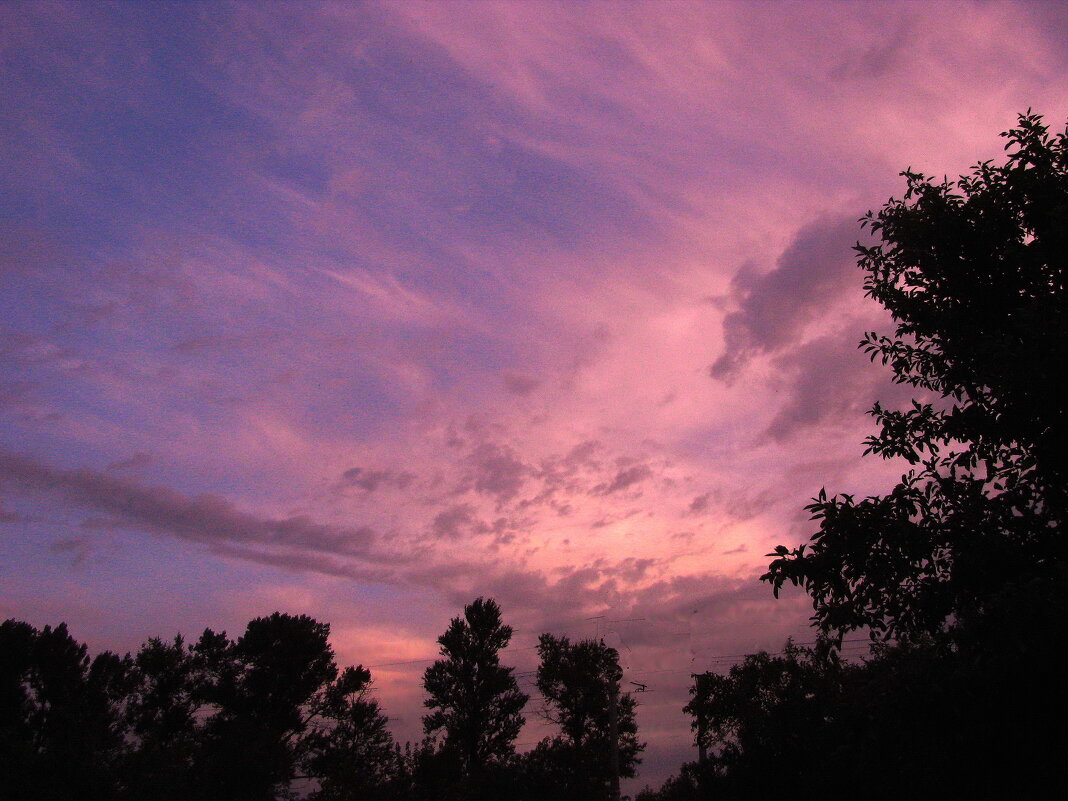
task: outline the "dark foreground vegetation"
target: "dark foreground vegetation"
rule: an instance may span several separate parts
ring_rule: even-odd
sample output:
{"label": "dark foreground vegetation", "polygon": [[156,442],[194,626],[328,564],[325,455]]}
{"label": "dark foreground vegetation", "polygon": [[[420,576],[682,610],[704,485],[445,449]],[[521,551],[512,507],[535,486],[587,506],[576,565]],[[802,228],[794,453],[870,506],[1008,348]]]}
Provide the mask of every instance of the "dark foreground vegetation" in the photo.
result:
{"label": "dark foreground vegetation", "polygon": [[634,776],[643,745],[638,741],[633,699],[619,691],[618,653],[600,641],[572,641],[545,633],[540,639],[536,685],[544,700],[543,713],[560,728],[529,753],[517,755],[514,748],[528,696],[521,692],[512,669],[500,665],[499,654],[512,637],[494,600],[477,599],[440,636],[441,656],[424,674],[426,740],[400,748],[389,733],[385,716],[370,692],[371,673],[361,666],[339,670],[328,640],[329,626],[308,617],[277,614],[251,621],[236,641],[207,629],[196,642],[151,640],[134,656],[103,653],[91,658],[63,625],[39,629],[10,619],[0,626],[0,765],[4,765],[2,799],[154,799],[158,801],[253,801],[294,798],[316,801],[471,799],[598,799],[612,796],[615,775]]}
{"label": "dark foreground vegetation", "polygon": [[[820,527],[805,546],[777,548],[765,579],[777,593],[786,582],[803,587],[813,599],[818,646],[751,655],[727,673],[698,675],[688,707],[702,758],[640,801],[797,798],[960,799],[1060,797],[1068,786],[1068,582],[1064,534],[1068,444],[1062,376],[1068,363],[1065,274],[1068,263],[1068,134],[1051,136],[1039,117],[1028,114],[1009,133],[1005,164],[984,163],[956,182],[938,182],[906,170],[906,195],[864,218],[879,244],[857,247],[868,295],[889,310],[897,325],[892,335],[866,334],[860,346],[917,393],[908,409],[873,408],[879,431],[867,441],[867,451],[911,465],[888,494],[861,499],[821,492],[809,508]],[[595,801],[616,795],[615,776],[633,776],[641,753],[632,699],[620,692],[619,656],[601,642],[541,636],[536,684],[558,733],[521,756],[513,750],[528,699],[498,655],[512,637],[494,601],[478,599],[440,637],[441,659],[425,671],[427,740],[401,748],[393,742],[363,667],[337,669],[323,622],[280,614],[254,620],[236,641],[208,629],[196,642],[151,640],[133,657],[104,653],[93,658],[62,626],[40,630],[13,620],[0,626],[0,761],[4,799],[319,799],[550,799]],[[876,644],[863,664],[848,664],[837,657],[842,636],[851,631],[868,631]]]}
{"label": "dark foreground vegetation", "polygon": [[[780,545],[764,578],[777,591],[787,582],[804,587],[814,602],[813,622],[825,639],[815,651],[789,647],[782,656],[754,655],[725,675],[699,677],[688,708],[707,757],[642,799],[901,798],[971,799],[1056,797],[1068,790],[1068,579],[1064,530],[1068,450],[1064,380],[1068,358],[1065,276],[1068,265],[1068,133],[1051,136],[1040,117],[1027,113],[1007,134],[1005,164],[983,163],[957,181],[940,181],[906,170],[906,193],[862,220],[880,242],[857,249],[868,295],[891,312],[897,327],[891,336],[868,332],[859,346],[917,393],[912,406],[898,411],[876,404],[871,413],[880,428],[866,443],[868,453],[905,460],[911,467],[887,494],[861,499],[821,491],[809,508],[820,527],[809,543],[792,550]],[[843,633],[867,630],[878,643],[866,665],[845,665],[835,657]]]}

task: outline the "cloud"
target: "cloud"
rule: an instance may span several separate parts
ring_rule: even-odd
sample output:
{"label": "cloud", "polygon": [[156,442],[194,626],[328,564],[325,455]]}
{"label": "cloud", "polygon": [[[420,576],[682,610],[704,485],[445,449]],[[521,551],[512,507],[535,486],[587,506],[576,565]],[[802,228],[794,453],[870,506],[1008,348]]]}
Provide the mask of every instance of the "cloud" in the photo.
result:
{"label": "cloud", "polygon": [[392,570],[369,568],[322,553],[296,552],[273,552],[238,546],[224,542],[214,542],[209,546],[212,553],[223,557],[275,567],[294,572],[303,572],[344,579],[378,583],[390,583],[398,580],[396,575]]}
{"label": "cloud", "polygon": [[319,523],[303,515],[277,519],[265,518],[241,511],[221,496],[210,494],[188,496],[168,488],[146,485],[89,469],[60,469],[47,466],[29,457],[11,454],[0,454],[0,477],[47,492],[59,494],[76,504],[111,515],[123,526],[207,544],[227,543],[235,546],[319,551],[367,560],[385,559],[372,553],[375,535],[369,527],[348,528]]}
{"label": "cloud", "polygon": [[158,460],[153,453],[143,452],[137,452],[127,457],[112,462],[107,465],[107,469],[112,470],[118,470],[137,469],[149,466]]}
{"label": "cloud", "polygon": [[33,519],[9,510],[5,508],[1,499],[0,502],[0,523],[12,523],[27,522]]}
{"label": "cloud", "polygon": [[518,373],[507,371],[502,374],[502,380],[507,390],[512,393],[517,395],[524,396],[530,395],[543,383],[538,379]]}
{"label": "cloud", "polygon": [[80,566],[85,563],[92,550],[92,543],[88,537],[81,536],[61,539],[49,545],[49,550],[54,553],[70,555],[72,565],[76,566]]}
{"label": "cloud", "polygon": [[766,274],[755,276],[748,269],[737,273],[731,287],[739,307],[724,319],[724,351],[709,369],[713,379],[730,380],[755,354],[773,352],[792,343],[804,326],[843,298],[845,287],[859,282],[852,245],[860,238],[861,231],[856,218],[820,220],[801,229],[776,262],[776,267]]}
{"label": "cloud", "polygon": [[788,379],[787,400],[768,425],[765,435],[776,441],[785,441],[803,428],[815,426],[828,420],[837,419],[853,424],[870,407],[875,389],[883,376],[855,346],[859,337],[855,331],[845,330],[836,334],[819,338],[784,353],[775,360],[775,365]]}
{"label": "cloud", "polygon": [[651,477],[653,473],[650,467],[644,464],[639,464],[618,471],[610,482],[598,484],[590,490],[590,495],[607,495],[624,490],[642,482]]}
{"label": "cloud", "polygon": [[688,508],[691,514],[701,514],[705,512],[709,509],[711,493],[705,493],[695,497],[691,502]]}
{"label": "cloud", "polygon": [[859,52],[848,53],[840,63],[830,71],[834,78],[868,79],[883,78],[888,73],[908,67],[907,58],[908,47],[913,37],[913,25],[906,20],[899,23],[891,35],[873,43]]}
{"label": "cloud", "polygon": [[341,481],[342,486],[354,486],[364,490],[369,493],[373,492],[383,485],[390,486],[403,490],[409,487],[416,477],[415,474],[406,471],[380,470],[369,469],[358,467],[354,467],[347,470],[342,474]]}
{"label": "cloud", "polygon": [[489,443],[485,443],[475,448],[468,456],[468,463],[474,468],[474,487],[480,492],[494,496],[501,503],[510,500],[517,495],[522,487],[526,476],[531,472],[529,468],[510,447]]}
{"label": "cloud", "polygon": [[764,431],[764,435],[778,442],[785,442],[807,428],[824,428],[829,425],[856,426],[877,399],[891,408],[920,395],[915,388],[893,382],[888,368],[871,362],[857,347],[861,331],[877,327],[883,315],[873,315],[868,320],[843,325],[840,329],[781,352],[772,361],[777,373],[783,380],[786,399]]}
{"label": "cloud", "polygon": [[458,539],[462,537],[486,533],[492,530],[490,526],[477,517],[474,507],[470,504],[458,504],[439,513],[433,518],[432,529],[434,534],[447,539]]}

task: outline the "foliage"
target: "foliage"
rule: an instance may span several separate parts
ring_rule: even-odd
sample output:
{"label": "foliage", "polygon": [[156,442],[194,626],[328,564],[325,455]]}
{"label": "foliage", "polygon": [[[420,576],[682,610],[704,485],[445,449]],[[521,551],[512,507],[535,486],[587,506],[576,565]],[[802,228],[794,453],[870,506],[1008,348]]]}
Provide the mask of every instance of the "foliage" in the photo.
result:
{"label": "foliage", "polygon": [[127,691],[130,661],[105,651],[90,660],[86,646],[71,638],[64,624],[39,630],[23,622],[9,620],[0,625],[0,764],[5,765],[5,799],[111,799],[117,790],[116,769],[123,752],[121,706]]}
{"label": "foliage", "polygon": [[707,783],[702,780],[703,767],[697,763],[685,763],[680,769],[678,774],[667,779],[658,791],[647,786],[635,796],[635,801],[700,801],[708,796],[702,794],[703,787]]}
{"label": "foliage", "polygon": [[242,636],[234,643],[208,629],[193,649],[204,661],[207,675],[203,690],[204,700],[216,710],[205,726],[203,769],[206,781],[218,798],[251,799],[272,799],[291,785],[309,740],[305,737],[309,721],[322,710],[328,685],[336,678],[337,670],[328,642],[329,626],[306,617],[277,614],[251,621]]}
{"label": "foliage", "polygon": [[696,676],[690,702],[683,710],[693,716],[698,743],[710,752],[701,784],[717,786],[718,792],[730,797],[733,792],[767,798],[795,787],[814,789],[820,784],[812,755],[813,745],[827,738],[828,712],[840,696],[848,667],[832,657],[827,648],[807,649],[788,641],[782,653],[775,656],[764,652],[748,655],[741,664],[733,666],[726,675],[708,673]]}
{"label": "foliage", "polygon": [[848,664],[835,659],[833,649],[787,647],[780,655],[752,654],[725,675],[707,674],[697,677],[686,711],[695,717],[694,727],[711,751],[704,764],[689,764],[657,792],[645,790],[642,801],[746,800],[785,797],[851,799],[861,787],[867,797],[878,799],[1011,798],[1039,797],[1064,784],[1065,768],[1063,725],[1065,658],[1051,648],[1021,663],[1018,653],[982,661],[944,636],[876,645],[862,664]]}
{"label": "foliage", "polygon": [[237,642],[209,630],[190,648],[180,636],[170,642],[151,638],[133,659],[105,652],[90,660],[86,646],[69,637],[65,625],[39,630],[11,619],[0,626],[0,761],[8,768],[4,799],[161,799],[165,801],[290,798],[298,779],[312,779],[319,786],[313,797],[320,800],[388,798],[400,760],[377,704],[366,696],[371,674],[361,667],[348,668],[339,675],[328,640],[329,627],[308,617],[277,614],[253,620]]}
{"label": "foliage", "polygon": [[1040,118],[1028,112],[1009,133],[1005,163],[983,162],[957,181],[937,181],[906,169],[906,193],[861,220],[882,242],[856,248],[868,295],[889,310],[896,325],[892,337],[869,331],[859,346],[918,395],[909,408],[872,408],[879,431],[866,441],[867,451],[912,466],[886,495],[863,498],[821,492],[808,508],[820,525],[811,542],[792,550],[780,545],[764,578],[778,592],[786,582],[803,586],[813,599],[813,622],[834,646],[848,630],[867,629],[878,642],[864,664],[850,666],[789,644],[783,656],[752,655],[725,675],[700,676],[687,709],[710,756],[644,799],[848,798],[861,791],[876,798],[1043,797],[1068,781],[1066,720],[1068,663],[1065,550],[1065,405],[1057,377],[1066,358],[1064,282],[1068,250],[1068,133],[1052,136]]}
{"label": "foliage", "polygon": [[442,658],[425,671],[423,683],[428,696],[424,704],[432,711],[424,717],[424,728],[428,735],[443,733],[443,750],[455,758],[461,774],[474,795],[484,791],[488,766],[506,759],[514,753],[514,742],[524,722],[521,712],[528,698],[520,691],[511,668],[500,666],[499,652],[511,641],[512,629],[502,624],[500,608],[492,599],[479,598],[464,608],[464,616],[455,618],[438,640]]}
{"label": "foliage", "polygon": [[633,777],[644,745],[638,741],[634,697],[620,691],[621,671],[616,650],[597,640],[585,640],[573,643],[567,638],[544,634],[540,636],[538,648],[540,663],[537,674],[537,686],[545,701],[544,717],[561,727],[561,735],[541,742],[532,756],[532,764],[539,765],[556,798],[598,799],[608,797],[611,765],[611,707],[614,701],[616,708],[616,747],[620,777]]}
{"label": "foliage", "polygon": [[202,679],[199,667],[180,635],[169,643],[157,638],[149,639],[134,659],[131,687],[125,710],[125,723],[129,735],[138,745],[129,752],[124,769],[124,782],[132,798],[152,798],[167,801],[193,797],[198,789],[196,782],[201,732],[198,719],[201,708]]}
{"label": "foliage", "polygon": [[362,667],[348,667],[333,684],[327,688],[319,714],[320,720],[330,725],[313,737],[305,763],[308,774],[319,778],[319,788],[309,797],[315,801],[372,801],[396,798],[401,757],[387,728],[388,721],[382,713],[377,701],[369,696],[371,673]]}
{"label": "foliage", "polygon": [[914,387],[920,395],[908,409],[890,410],[877,403],[871,411],[880,431],[867,440],[867,452],[907,461],[912,467],[888,494],[856,500],[851,495],[829,496],[823,490],[808,508],[820,526],[809,544],[791,550],[779,545],[765,578],[778,592],[784,583],[801,584],[813,598],[815,623],[825,631],[841,633],[866,626],[874,635],[907,637],[940,631],[948,621],[980,618],[1036,581],[1065,585],[1066,405],[1058,378],[1068,357],[1065,275],[1068,254],[1068,135],[1051,136],[1039,116],[1028,113],[1008,133],[1006,163],[983,162],[958,180],[937,182],[917,172],[905,171],[906,193],[862,220],[883,242],[857,249],[868,295],[888,309],[897,325],[893,336],[866,333],[860,348],[892,369],[896,382]]}

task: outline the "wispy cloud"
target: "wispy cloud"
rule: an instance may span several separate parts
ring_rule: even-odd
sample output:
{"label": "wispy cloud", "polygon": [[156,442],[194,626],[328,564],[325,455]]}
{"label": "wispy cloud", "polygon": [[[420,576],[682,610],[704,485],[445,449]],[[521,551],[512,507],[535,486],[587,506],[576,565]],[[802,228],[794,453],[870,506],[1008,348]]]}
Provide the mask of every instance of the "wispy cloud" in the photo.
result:
{"label": "wispy cloud", "polygon": [[[853,346],[863,330],[886,322],[862,294],[850,247],[862,234],[855,220],[900,190],[900,168],[952,175],[1002,151],[997,135],[1028,105],[1062,122],[1068,115],[1064,11],[1055,4],[642,4],[480,3],[476,4],[220,5],[209,14],[186,4],[0,4],[4,64],[0,228],[0,482],[0,564],[17,564],[4,614],[46,615],[67,606],[100,631],[132,623],[140,602],[190,631],[206,623],[196,615],[261,613],[271,603],[346,622],[355,662],[382,631],[402,658],[423,653],[458,608],[477,594],[497,594],[517,628],[568,627],[593,637],[598,615],[652,620],[614,632],[635,668],[668,671],[641,724],[676,735],[689,672],[704,656],[766,646],[806,625],[803,597],[775,606],[755,582],[770,547],[811,533],[801,507],[821,485],[876,492],[897,468],[859,456],[871,400],[902,398]],[[383,701],[418,734],[418,683],[395,667]],[[680,737],[653,745],[648,764],[678,765]]]}
{"label": "wispy cloud", "polygon": [[243,512],[218,495],[206,494],[190,497],[164,487],[147,485],[90,469],[64,469],[47,466],[29,457],[0,453],[0,477],[35,489],[58,494],[70,501],[94,511],[111,515],[115,525],[210,544],[220,543],[325,552],[370,561],[388,560],[374,551],[375,533],[366,527],[352,529],[320,524],[305,516],[270,519]]}

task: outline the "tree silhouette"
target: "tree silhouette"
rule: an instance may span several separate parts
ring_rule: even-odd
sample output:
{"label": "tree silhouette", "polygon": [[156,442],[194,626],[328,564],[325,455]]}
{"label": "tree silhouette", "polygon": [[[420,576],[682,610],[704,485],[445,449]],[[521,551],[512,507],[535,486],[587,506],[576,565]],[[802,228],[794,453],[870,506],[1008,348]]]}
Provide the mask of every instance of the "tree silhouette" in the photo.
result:
{"label": "tree silhouette", "polygon": [[197,662],[180,635],[169,643],[155,637],[145,643],[134,659],[130,692],[125,708],[125,722],[128,733],[137,745],[129,755],[124,768],[124,784],[131,798],[154,798],[163,801],[186,799],[196,796],[201,727],[197,724],[202,702],[201,674]]}
{"label": "tree silhouette", "polygon": [[359,666],[338,672],[328,641],[329,626],[307,617],[276,614],[253,620],[236,642],[208,629],[190,649],[180,635],[168,642],[151,638],[133,659],[104,652],[90,659],[86,646],[71,638],[64,625],[38,630],[28,624],[10,619],[0,626],[0,798],[20,801],[80,798],[178,801],[307,797],[319,801],[402,798],[402,762],[377,702],[369,697],[370,672]]}
{"label": "tree silhouette", "polygon": [[867,440],[867,452],[904,459],[914,466],[888,494],[858,500],[821,493],[808,508],[821,527],[809,544],[792,550],[780,545],[765,577],[777,591],[786,582],[803,585],[814,600],[815,622],[828,633],[865,627],[887,636],[940,631],[950,615],[959,621],[983,616],[1010,596],[1044,591],[1032,583],[1063,587],[1065,573],[1066,403],[1060,380],[1068,355],[1065,273],[1068,262],[1068,135],[1051,136],[1039,116],[1028,113],[1007,134],[1009,155],[1004,165],[983,162],[957,181],[935,182],[921,174],[905,170],[906,193],[861,221],[883,239],[872,247],[857,246],[867,294],[888,309],[897,324],[893,337],[868,332],[860,347],[893,371],[895,381],[916,388],[921,396],[908,409],[890,410],[877,403],[871,411],[881,430]]}
{"label": "tree silhouette", "polygon": [[374,801],[396,798],[401,759],[377,701],[369,696],[371,673],[362,667],[348,667],[326,691],[319,712],[319,722],[325,729],[313,736],[305,763],[307,774],[318,778],[319,788],[308,797],[314,801]]}
{"label": "tree silhouette", "polygon": [[16,801],[23,799],[109,799],[117,795],[117,769],[124,750],[120,708],[128,690],[130,661],[106,651],[90,659],[86,646],[71,638],[65,624],[38,630],[23,622],[9,620],[0,625],[0,764],[4,764],[4,797]]}
{"label": "tree silhouette", "polygon": [[204,698],[216,711],[206,724],[204,735],[205,757],[202,765],[203,777],[216,799],[273,799],[289,788],[312,741],[306,736],[309,722],[324,708],[329,685],[337,677],[337,668],[328,642],[329,626],[306,616],[294,616],[277,613],[251,621],[237,642],[229,642],[225,636],[207,630],[193,650],[204,663],[206,674]]}
{"label": "tree silhouette", "polygon": [[830,656],[826,647],[814,649],[799,647],[788,641],[782,653],[773,655],[763,652],[747,655],[741,664],[733,666],[726,675],[707,673],[696,676],[689,703],[683,710],[694,717],[693,725],[703,751],[708,750],[707,763],[693,773],[708,796],[731,798],[770,798],[801,790],[806,797],[827,797],[829,792],[825,767],[829,754],[849,738],[834,735],[835,715],[849,668]]}
{"label": "tree silhouette", "polygon": [[514,742],[524,722],[521,712],[528,699],[519,689],[511,668],[500,666],[499,652],[510,643],[512,628],[502,624],[500,608],[492,599],[479,598],[465,608],[463,617],[454,618],[446,631],[438,640],[442,657],[425,671],[423,682],[428,696],[424,704],[433,711],[424,717],[424,728],[427,734],[444,733],[444,750],[454,755],[471,794],[477,797],[486,793],[486,768],[514,754]]}
{"label": "tree silhouette", "polygon": [[[896,382],[915,388],[918,396],[908,408],[893,410],[876,403],[871,412],[880,430],[866,441],[867,452],[907,461],[912,467],[887,494],[861,499],[821,492],[808,508],[820,525],[810,542],[794,549],[778,546],[764,579],[778,592],[786,582],[803,586],[813,599],[813,623],[830,636],[867,628],[874,638],[917,643],[916,650],[893,650],[880,664],[882,680],[854,688],[861,708],[892,732],[909,723],[924,735],[911,738],[955,756],[941,760],[914,752],[905,773],[932,777],[915,793],[1015,797],[1062,788],[1068,782],[1067,675],[1068,566],[1064,533],[1068,415],[1060,378],[1068,353],[1065,272],[1068,267],[1068,132],[1052,136],[1040,117],[1029,112],[1008,132],[1005,163],[982,162],[960,180],[939,182],[907,169],[905,194],[862,220],[883,241],[857,250],[868,295],[888,309],[897,325],[892,337],[868,332],[859,347],[892,370]],[[893,678],[911,671],[940,690],[928,696]],[[882,754],[912,752],[881,739]],[[876,752],[853,745],[850,752],[872,758]]]}
{"label": "tree silhouette", "polygon": [[[544,782],[552,787],[551,795],[563,799],[603,799],[609,797],[613,747],[618,761],[619,775],[632,778],[640,761],[638,756],[645,746],[638,741],[634,698],[620,691],[621,671],[617,651],[598,640],[584,640],[573,643],[567,638],[544,634],[539,639],[538,652],[541,659],[537,674],[537,686],[545,701],[545,717],[560,727],[560,736],[542,741],[531,758],[545,774]],[[612,742],[612,703],[615,707],[616,742]]]}

